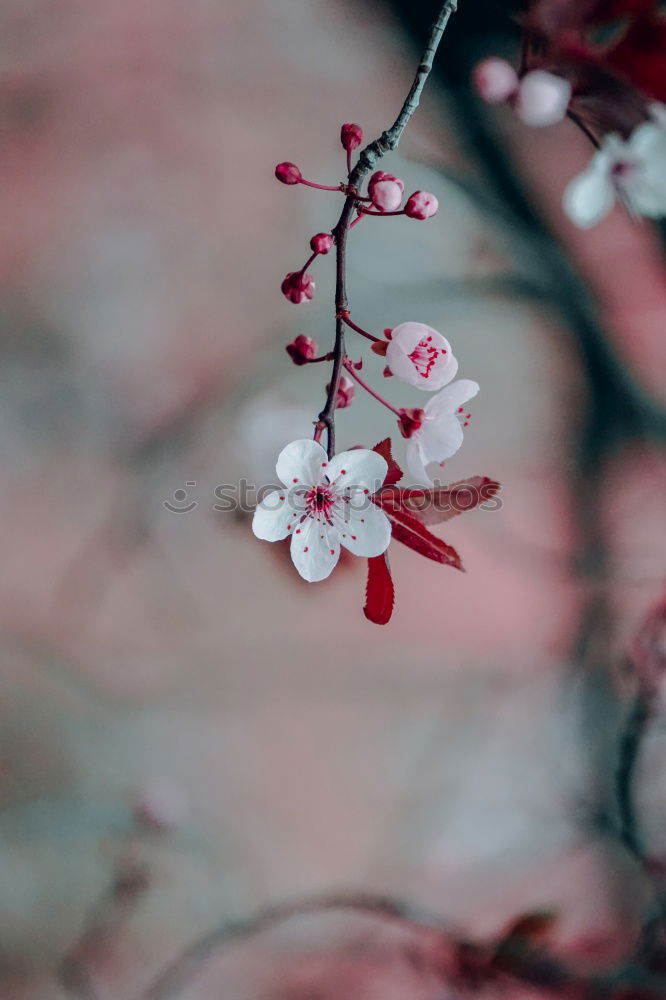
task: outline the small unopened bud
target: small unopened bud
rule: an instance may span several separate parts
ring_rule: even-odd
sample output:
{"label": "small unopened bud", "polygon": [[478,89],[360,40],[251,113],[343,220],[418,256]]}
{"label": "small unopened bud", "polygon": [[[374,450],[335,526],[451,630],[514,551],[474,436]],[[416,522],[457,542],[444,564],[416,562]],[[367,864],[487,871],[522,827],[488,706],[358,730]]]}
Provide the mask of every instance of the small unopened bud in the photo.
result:
{"label": "small unopened bud", "polygon": [[[355,385],[353,381],[343,374],[339,379],[335,405],[337,409],[345,408],[351,405],[355,392]],[[327,387],[328,392],[330,389],[330,383]]]}
{"label": "small unopened bud", "polygon": [[514,94],[518,88],[518,76],[513,66],[505,60],[497,57],[490,57],[479,62],[473,70],[473,80],[476,91],[483,100],[491,104],[502,103]]}
{"label": "small unopened bud", "polygon": [[409,197],[404,208],[404,212],[408,217],[419,220],[424,220],[433,216],[438,210],[438,199],[433,194],[421,191],[417,191]]}
{"label": "small unopened bud", "polygon": [[368,192],[374,207],[381,212],[395,211],[399,208],[404,191],[404,184],[402,180],[392,175],[382,171],[377,171],[372,176],[368,184]]}
{"label": "small unopened bud", "polygon": [[320,233],[313,236],[310,241],[310,247],[315,253],[324,255],[328,253],[334,244],[333,237],[327,233]]}
{"label": "small unopened bud", "polygon": [[286,350],[294,363],[299,366],[306,364],[316,358],[318,347],[316,340],[301,334],[297,336],[294,340],[286,346]]}
{"label": "small unopened bud", "polygon": [[403,437],[408,439],[414,435],[422,426],[425,415],[424,409],[418,408],[401,408],[398,423],[399,430]]}
{"label": "small unopened bud", "polygon": [[343,148],[348,151],[352,151],[361,145],[363,138],[363,129],[357,124],[352,123],[342,124],[340,137]]}
{"label": "small unopened bud", "polygon": [[288,162],[284,162],[277,165],[275,169],[275,177],[281,182],[288,185],[294,185],[300,183],[302,176],[300,169],[294,163]]}
{"label": "small unopened bud", "polygon": [[311,275],[300,271],[288,273],[281,284],[281,291],[289,301],[295,304],[300,304],[313,298],[315,287],[315,283]]}
{"label": "small unopened bud", "polygon": [[566,113],[572,93],[571,84],[565,79],[543,70],[533,70],[525,75],[521,80],[515,107],[518,115],[524,124],[535,127],[543,127],[553,125],[561,121]]}

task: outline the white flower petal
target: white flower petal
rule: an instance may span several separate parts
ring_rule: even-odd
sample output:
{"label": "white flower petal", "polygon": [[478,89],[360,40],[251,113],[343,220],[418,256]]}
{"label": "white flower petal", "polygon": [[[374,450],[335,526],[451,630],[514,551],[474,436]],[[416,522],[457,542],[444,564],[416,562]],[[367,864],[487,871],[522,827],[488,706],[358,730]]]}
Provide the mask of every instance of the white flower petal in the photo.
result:
{"label": "white flower petal", "polygon": [[597,166],[593,165],[573,179],[565,189],[563,197],[563,204],[564,210],[571,220],[580,228],[590,228],[602,220],[612,208],[615,197],[613,186],[605,171]]}
{"label": "white flower petal", "polygon": [[659,102],[654,102],[649,105],[648,110],[653,121],[657,124],[660,129],[666,130],[666,105]]}
{"label": "white flower petal", "polygon": [[424,324],[417,322],[409,321],[398,325],[392,330],[392,334],[389,343],[389,349],[397,347],[404,354],[409,355],[421,340],[430,335],[430,336],[438,332]]}
{"label": "white flower petal", "polygon": [[327,525],[322,525],[316,520],[312,518],[307,518],[300,527],[300,531],[293,531],[291,545],[291,556],[296,569],[303,579],[309,582],[318,582],[328,577],[338,562],[340,551],[340,544],[337,530]]}
{"label": "white flower petal", "polygon": [[419,439],[419,435],[417,434],[407,441],[406,452],[406,460],[409,473],[417,483],[424,485],[432,485],[433,482],[427,471],[427,460],[425,456]]}
{"label": "white flower petal", "polygon": [[463,429],[460,421],[455,415],[443,415],[434,419],[426,419],[419,433],[421,439],[423,452],[428,462],[441,462],[449,458],[458,451],[463,442]]}
{"label": "white flower petal", "polygon": [[313,485],[321,481],[322,471],[327,461],[327,455],[322,445],[310,439],[295,440],[287,445],[280,454],[277,461],[276,470],[278,477],[286,486],[290,487],[296,484]]}
{"label": "white flower petal", "polygon": [[623,191],[633,210],[640,215],[656,218],[666,214],[666,132],[653,124],[647,123],[635,129],[629,141],[632,151],[641,158],[635,170],[628,175],[623,186]]}
{"label": "white flower petal", "polygon": [[253,516],[252,527],[253,532],[257,538],[268,541],[277,541],[286,537],[300,516],[292,507],[288,492],[279,490],[268,493],[257,507]]}
{"label": "white flower petal", "polygon": [[426,418],[435,418],[443,415],[455,413],[458,408],[478,394],[480,386],[475,381],[467,379],[460,379],[443,388],[436,396],[429,400],[425,407]]}
{"label": "white flower petal", "polygon": [[627,146],[631,151],[642,159],[648,159],[663,152],[663,146],[665,138],[663,130],[657,125],[651,122],[646,122],[635,128],[627,142]]}
{"label": "white flower petal", "polygon": [[325,470],[333,488],[337,490],[360,489],[374,493],[382,486],[388,470],[387,462],[382,456],[369,449],[355,449],[350,451],[339,453],[333,457]]}
{"label": "white flower petal", "polygon": [[445,362],[434,367],[426,379],[421,378],[415,383],[418,388],[425,391],[437,391],[454,379],[458,369],[458,362],[456,358],[449,350],[447,353]]}
{"label": "white flower petal", "polygon": [[392,342],[389,342],[386,357],[387,364],[393,375],[403,380],[411,385],[418,386],[420,377],[415,366],[408,356],[397,345],[392,348]]}
{"label": "white flower petal", "polygon": [[[388,547],[391,537],[391,526],[388,517],[372,501],[368,500],[364,505],[355,505],[353,501],[347,506],[347,521],[342,528],[340,538],[341,544],[354,554],[358,556],[369,557],[380,555]],[[336,528],[341,526],[336,523]]]}

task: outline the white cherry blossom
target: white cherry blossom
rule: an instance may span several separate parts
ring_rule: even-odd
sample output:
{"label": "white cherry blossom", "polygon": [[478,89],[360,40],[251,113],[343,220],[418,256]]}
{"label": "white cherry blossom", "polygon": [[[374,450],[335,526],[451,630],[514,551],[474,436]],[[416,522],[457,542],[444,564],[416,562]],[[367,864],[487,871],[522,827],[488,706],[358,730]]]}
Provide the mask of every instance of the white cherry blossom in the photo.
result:
{"label": "white cherry blossom", "polygon": [[454,378],[458,369],[458,363],[453,354],[449,343],[439,332],[424,324],[415,322],[405,322],[394,328],[387,346],[386,360],[391,373],[418,388],[427,391],[432,391],[442,388]]}
{"label": "white cherry blossom", "polygon": [[657,218],[666,214],[666,131],[662,118],[660,124],[656,120],[644,122],[635,129],[627,141],[614,134],[608,135],[586,169],[569,183],[563,195],[564,210],[579,228],[590,228],[602,220],[610,211],[617,198],[635,215]]}
{"label": "white cherry blossom", "polygon": [[253,520],[253,532],[259,539],[277,541],[291,535],[291,556],[297,571],[306,581],[315,582],[327,578],[337,563],[342,545],[355,555],[369,557],[380,555],[390,545],[391,527],[388,518],[369,498],[381,487],[388,469],[385,459],[375,452],[367,449],[356,449],[335,455],[329,462],[325,449],[312,439],[293,441],[283,449],[277,460],[276,472],[284,487],[266,495],[256,509]]}
{"label": "white cherry blossom", "polygon": [[411,475],[421,484],[432,484],[433,480],[429,474],[428,467],[433,462],[440,464],[457,452],[463,441],[463,426],[466,421],[464,410],[464,404],[478,393],[479,385],[472,380],[460,379],[447,386],[428,401],[424,408],[424,418],[421,427],[413,433],[407,442],[406,451],[407,465]]}

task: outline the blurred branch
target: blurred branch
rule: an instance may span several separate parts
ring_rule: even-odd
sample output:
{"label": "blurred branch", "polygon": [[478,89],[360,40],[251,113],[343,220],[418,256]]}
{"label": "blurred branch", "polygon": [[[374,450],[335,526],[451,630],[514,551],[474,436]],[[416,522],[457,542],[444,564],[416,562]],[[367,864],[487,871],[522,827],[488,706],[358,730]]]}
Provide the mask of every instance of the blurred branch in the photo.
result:
{"label": "blurred branch", "polygon": [[432,914],[392,897],[362,893],[357,893],[326,895],[300,900],[281,903],[265,909],[256,915],[245,919],[225,922],[187,947],[183,953],[173,961],[149,988],[138,996],[136,1000],[169,1000],[199,969],[204,961],[217,949],[271,929],[274,925],[297,917],[324,913],[336,910],[349,910],[383,920],[405,924],[413,928],[425,928],[447,933],[446,927],[441,920]]}
{"label": "blurred branch", "polygon": [[100,951],[108,947],[110,940],[134,911],[138,900],[148,888],[149,882],[147,869],[133,861],[130,855],[124,854],[115,870],[111,883],[94,906],[87,919],[81,936],[62,959],[57,974],[58,981],[73,1000],[99,1000],[90,969]]}
{"label": "blurred branch", "polygon": [[616,792],[620,826],[619,834],[622,841],[630,852],[644,864],[644,855],[641,847],[634,801],[634,782],[642,741],[649,718],[649,707],[643,694],[641,692],[635,699],[629,712],[625,726],[620,738],[618,761],[616,772]]}

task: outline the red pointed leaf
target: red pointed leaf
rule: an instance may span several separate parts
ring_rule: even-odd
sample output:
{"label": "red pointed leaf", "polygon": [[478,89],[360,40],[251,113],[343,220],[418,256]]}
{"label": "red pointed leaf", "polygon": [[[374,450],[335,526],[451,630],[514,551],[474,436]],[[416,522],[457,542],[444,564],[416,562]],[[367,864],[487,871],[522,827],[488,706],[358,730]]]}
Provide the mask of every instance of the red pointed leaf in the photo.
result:
{"label": "red pointed leaf", "polygon": [[460,514],[464,513],[492,500],[502,488],[499,483],[487,477],[475,476],[440,489],[415,489],[411,488],[401,489],[394,487],[382,490],[382,494],[411,514],[422,524],[431,525],[445,522]]}
{"label": "red pointed leaf", "polygon": [[401,542],[420,554],[437,562],[462,570],[462,562],[455,549],[434,535],[411,514],[390,499],[379,494],[375,499],[375,503],[384,511],[391,521],[392,527],[392,537],[396,540]]}
{"label": "red pointed leaf", "polygon": [[391,440],[387,437],[380,442],[372,449],[380,455],[387,461],[388,469],[384,484],[386,486],[393,486],[403,477],[403,472],[393,458],[391,450]]}
{"label": "red pointed leaf", "polygon": [[390,620],[394,605],[394,588],[386,553],[379,556],[368,559],[368,575],[366,591],[366,602],[364,608],[364,613],[367,618],[374,623],[384,625]]}

